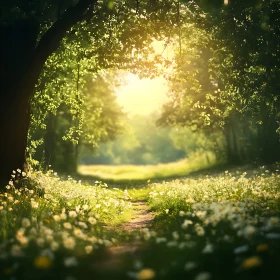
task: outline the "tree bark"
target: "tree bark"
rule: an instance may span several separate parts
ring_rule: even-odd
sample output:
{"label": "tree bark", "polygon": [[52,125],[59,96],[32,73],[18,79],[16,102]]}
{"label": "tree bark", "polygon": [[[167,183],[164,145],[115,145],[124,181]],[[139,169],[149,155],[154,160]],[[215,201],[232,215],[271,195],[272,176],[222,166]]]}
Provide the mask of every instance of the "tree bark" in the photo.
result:
{"label": "tree bark", "polygon": [[34,22],[27,20],[18,21],[8,26],[0,26],[1,45],[0,56],[1,71],[0,75],[1,91],[0,120],[0,159],[3,164],[0,170],[0,189],[4,187],[3,183],[9,180],[11,172],[18,168],[24,168],[25,162],[25,152],[27,141],[27,137],[30,120],[30,100],[34,92],[34,89],[44,65],[49,56],[56,50],[66,33],[73,25],[82,20],[83,15],[89,7],[97,2],[97,0],[80,0],[76,5],[68,9],[46,32],[41,38],[37,46],[35,45],[38,38],[38,25]]}

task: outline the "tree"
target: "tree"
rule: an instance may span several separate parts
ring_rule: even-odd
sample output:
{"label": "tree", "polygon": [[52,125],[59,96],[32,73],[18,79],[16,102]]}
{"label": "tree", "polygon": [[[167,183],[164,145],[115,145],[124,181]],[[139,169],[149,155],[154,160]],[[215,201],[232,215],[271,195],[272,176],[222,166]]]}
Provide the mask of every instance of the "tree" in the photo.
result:
{"label": "tree", "polygon": [[[74,35],[87,37],[89,44],[95,45],[95,50],[84,55],[94,58],[103,57],[103,65],[98,65],[101,69],[113,59],[115,64],[125,68],[135,65],[146,69],[147,74],[154,66],[145,59],[150,50],[148,46],[152,39],[147,35],[153,33],[155,37],[161,38],[164,30],[162,21],[166,15],[165,11],[172,7],[172,1],[166,1],[162,3],[153,2],[127,1],[69,0],[63,1],[7,0],[1,2],[1,41],[1,92],[0,123],[1,136],[0,149],[0,157],[5,163],[0,172],[0,178],[5,179],[9,178],[11,171],[17,168],[23,168],[25,161],[25,153],[30,117],[30,100],[34,93],[35,86],[44,68],[45,63],[64,41]],[[172,26],[172,20],[167,16],[168,24],[164,27]],[[120,52],[116,52],[117,56],[115,54],[116,48],[124,54],[120,56]]]}
{"label": "tree", "polygon": [[278,127],[279,131],[279,62],[277,54],[280,48],[279,24],[278,22],[280,6],[280,2],[271,0],[267,3],[263,1],[244,3],[244,1],[229,1],[228,5],[224,7],[220,13],[203,14],[199,25],[194,21],[192,25],[184,23],[181,27],[180,43],[178,47],[174,74],[169,76],[171,88],[173,91],[170,95],[170,102],[166,104],[161,118],[160,123],[189,125],[195,128],[213,127],[222,126],[226,140],[228,161],[232,163],[238,163],[246,161],[259,160],[266,162],[273,162],[280,159]]}
{"label": "tree", "polygon": [[[24,168],[27,137],[30,119],[30,106],[29,102],[40,74],[47,59],[58,47],[60,42],[70,28],[82,19],[86,11],[97,3],[97,0],[81,0],[75,5],[67,9],[64,13],[60,15],[61,9],[56,10],[60,12],[55,22],[52,8],[58,8],[53,1],[43,4],[36,11],[37,5],[36,1],[5,1],[2,5],[1,9],[7,11],[6,16],[14,11],[14,13],[24,12],[27,19],[18,19],[11,23],[7,22],[6,18],[1,18],[1,37],[3,44],[1,44],[1,90],[0,125],[1,132],[0,153],[1,160],[5,161],[5,165],[1,168],[0,175],[1,179],[9,178],[12,170],[19,168]],[[50,18],[44,23],[46,15],[44,12],[49,8],[51,9]],[[53,25],[46,30],[46,27],[51,24]]]}

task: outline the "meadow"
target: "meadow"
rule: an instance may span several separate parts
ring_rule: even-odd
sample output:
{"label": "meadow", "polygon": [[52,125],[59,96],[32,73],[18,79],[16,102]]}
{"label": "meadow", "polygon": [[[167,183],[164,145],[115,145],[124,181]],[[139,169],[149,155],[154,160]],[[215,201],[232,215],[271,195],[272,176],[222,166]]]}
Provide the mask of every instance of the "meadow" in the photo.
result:
{"label": "meadow", "polygon": [[[20,182],[12,179],[6,187],[6,191],[0,195],[0,279],[109,279],[192,279],[197,280],[220,279],[276,279],[280,272],[280,173],[276,166],[273,170],[263,167],[248,171],[234,169],[216,173],[190,175],[179,179],[150,181],[134,185],[130,183],[111,186],[104,182],[96,181],[91,185],[71,178],[61,179],[51,170],[44,174],[39,171],[31,171],[28,175],[18,170],[11,175],[15,178],[20,174],[24,177]],[[139,201],[145,204],[154,216],[153,223],[127,231],[125,225],[139,214],[134,206]],[[137,247],[135,251],[124,250],[120,253],[111,253],[119,247]]]}
{"label": "meadow", "polygon": [[86,177],[86,176],[93,177],[99,180],[105,180],[111,182],[115,182],[119,183],[126,182],[145,181],[155,179],[164,179],[172,177],[185,176],[193,172],[198,171],[203,169],[207,169],[220,163],[223,163],[218,161],[213,153],[208,151],[209,152],[198,153],[194,153],[188,158],[174,162],[163,164],[160,163],[155,165],[79,165],[78,170],[79,174]]}

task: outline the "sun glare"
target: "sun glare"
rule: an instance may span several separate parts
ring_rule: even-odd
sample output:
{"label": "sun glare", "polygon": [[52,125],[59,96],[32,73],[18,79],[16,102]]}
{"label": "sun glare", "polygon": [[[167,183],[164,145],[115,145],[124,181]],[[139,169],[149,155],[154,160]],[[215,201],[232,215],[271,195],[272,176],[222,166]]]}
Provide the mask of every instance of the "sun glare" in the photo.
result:
{"label": "sun glare", "polygon": [[159,109],[163,103],[167,101],[167,93],[168,89],[166,84],[164,78],[160,77],[152,79],[144,78],[146,79],[139,79],[136,75],[129,73],[125,79],[125,84],[116,90],[117,100],[122,107],[123,107],[124,111],[132,115],[140,114],[143,115],[147,115]]}

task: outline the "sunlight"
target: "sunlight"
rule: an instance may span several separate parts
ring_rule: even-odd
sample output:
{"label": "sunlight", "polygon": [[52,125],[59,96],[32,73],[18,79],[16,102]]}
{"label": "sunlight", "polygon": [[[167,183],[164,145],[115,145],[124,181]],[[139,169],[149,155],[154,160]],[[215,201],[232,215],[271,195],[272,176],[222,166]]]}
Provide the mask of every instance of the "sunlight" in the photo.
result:
{"label": "sunlight", "polygon": [[163,103],[167,101],[167,94],[168,88],[165,81],[163,77],[160,77],[152,79],[144,78],[146,79],[139,79],[135,74],[129,73],[125,78],[125,84],[116,89],[117,100],[119,104],[123,107],[124,111],[132,115],[139,114],[143,115],[147,115],[159,109]]}

